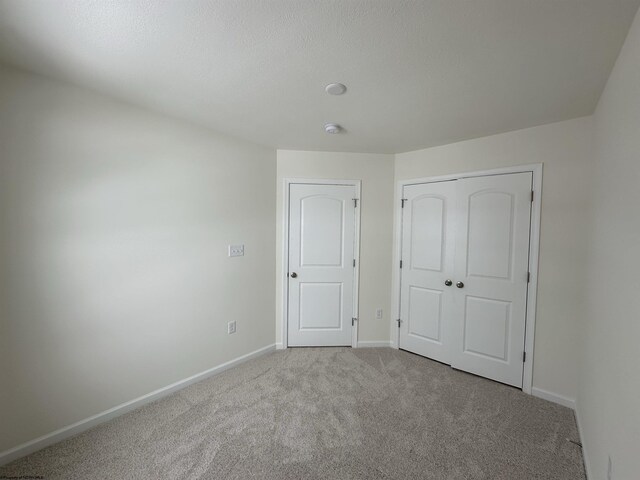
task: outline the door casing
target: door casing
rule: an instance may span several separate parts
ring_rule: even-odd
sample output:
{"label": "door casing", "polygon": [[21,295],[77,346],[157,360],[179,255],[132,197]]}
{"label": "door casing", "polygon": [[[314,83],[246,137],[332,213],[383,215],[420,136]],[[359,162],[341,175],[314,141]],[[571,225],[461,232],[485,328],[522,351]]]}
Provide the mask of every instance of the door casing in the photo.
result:
{"label": "door casing", "polygon": [[[525,165],[428,177],[401,180],[396,182],[394,194],[395,203],[394,208],[394,240],[393,255],[392,296],[391,311],[396,315],[396,319],[400,317],[400,302],[401,280],[400,264],[402,243],[402,210],[401,205],[403,189],[406,185],[440,182],[474,177],[531,172],[533,177],[533,189],[534,195],[532,205],[529,250],[529,261],[530,281],[527,288],[527,303],[525,327],[525,346],[526,358],[523,368],[523,392],[532,394],[532,387],[534,352],[534,339],[536,311],[540,234],[541,206],[543,170],[543,163]],[[391,344],[393,348],[399,348],[399,330],[395,318],[391,323]]]}
{"label": "door casing", "polygon": [[[332,185],[345,185],[354,186],[358,202],[355,211],[355,240],[354,255],[356,262],[354,274],[353,299],[353,310],[355,319],[359,319],[359,279],[360,257],[360,214],[361,180],[355,180],[284,178],[283,183],[283,200],[282,223],[283,227],[282,264],[281,270],[282,276],[282,320],[282,349],[288,348],[288,313],[289,283],[287,274],[289,270],[289,227],[290,223],[289,212],[289,188],[291,184]],[[357,348],[359,320],[356,320],[352,330],[352,347]]]}

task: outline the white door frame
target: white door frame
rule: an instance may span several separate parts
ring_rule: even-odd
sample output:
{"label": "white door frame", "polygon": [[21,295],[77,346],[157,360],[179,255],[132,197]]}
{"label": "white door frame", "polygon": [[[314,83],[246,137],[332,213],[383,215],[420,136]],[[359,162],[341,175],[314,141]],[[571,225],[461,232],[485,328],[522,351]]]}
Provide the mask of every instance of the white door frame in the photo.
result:
{"label": "white door frame", "polygon": [[288,311],[289,283],[288,279],[289,243],[289,185],[294,184],[333,185],[345,185],[354,186],[356,191],[357,205],[355,212],[355,238],[354,255],[356,263],[354,270],[353,307],[353,314],[356,319],[355,324],[352,329],[352,347],[357,348],[359,315],[358,311],[359,299],[360,233],[361,180],[355,180],[289,178],[284,178],[283,183],[283,199],[282,222],[283,226],[282,259],[282,321],[282,348],[288,348]]}
{"label": "white door frame", "polygon": [[[529,268],[531,276],[527,289],[527,303],[525,329],[525,345],[526,359],[523,370],[523,385],[522,389],[525,393],[532,394],[534,350],[534,342],[539,256],[541,208],[543,167],[542,163],[517,166],[505,167],[486,170],[412,179],[407,179],[396,182],[394,196],[395,201],[394,214],[394,238],[391,312],[396,312],[396,318],[400,318],[400,291],[401,287],[399,263],[401,258],[402,236],[402,213],[401,204],[403,189],[406,185],[447,181],[473,177],[531,172],[533,177],[533,187],[534,195],[532,203],[529,254]],[[399,349],[399,330],[395,319],[391,323],[391,343],[393,348]]]}

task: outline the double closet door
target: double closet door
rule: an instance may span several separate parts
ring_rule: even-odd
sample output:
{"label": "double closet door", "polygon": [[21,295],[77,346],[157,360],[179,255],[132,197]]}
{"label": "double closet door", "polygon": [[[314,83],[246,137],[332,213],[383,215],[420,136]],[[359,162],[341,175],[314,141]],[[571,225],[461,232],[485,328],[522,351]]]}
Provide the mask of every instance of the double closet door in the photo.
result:
{"label": "double closet door", "polygon": [[399,347],[450,365],[456,368],[522,388],[528,278],[532,185],[532,174],[528,172],[462,179],[405,186],[403,192],[401,294]]}

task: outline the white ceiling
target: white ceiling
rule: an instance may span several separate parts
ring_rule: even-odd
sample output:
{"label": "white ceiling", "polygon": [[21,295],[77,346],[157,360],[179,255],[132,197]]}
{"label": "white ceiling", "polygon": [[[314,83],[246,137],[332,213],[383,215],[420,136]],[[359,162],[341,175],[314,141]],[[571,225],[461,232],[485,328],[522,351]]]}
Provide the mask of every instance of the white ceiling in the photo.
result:
{"label": "white ceiling", "polygon": [[[290,149],[395,153],[592,114],[640,2],[640,0],[245,0],[170,1],[0,0],[0,61],[89,88],[156,110],[203,124],[224,133],[274,147]],[[330,82],[345,82],[349,91],[341,97],[327,96],[323,87]],[[322,127],[328,122],[339,122],[347,131],[339,135],[326,135]]]}

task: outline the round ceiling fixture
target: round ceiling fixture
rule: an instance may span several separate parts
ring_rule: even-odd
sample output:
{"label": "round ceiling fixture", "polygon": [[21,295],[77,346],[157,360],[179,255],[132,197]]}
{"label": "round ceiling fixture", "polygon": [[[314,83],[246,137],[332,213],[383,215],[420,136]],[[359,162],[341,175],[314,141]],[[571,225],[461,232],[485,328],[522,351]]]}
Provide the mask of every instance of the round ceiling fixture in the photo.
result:
{"label": "round ceiling fixture", "polygon": [[341,128],[338,124],[329,123],[325,125],[325,132],[331,134],[336,134],[340,133],[341,129]]}
{"label": "round ceiling fixture", "polygon": [[326,92],[331,95],[341,95],[345,93],[346,91],[346,86],[342,84],[338,83],[333,83],[326,86],[325,89]]}

